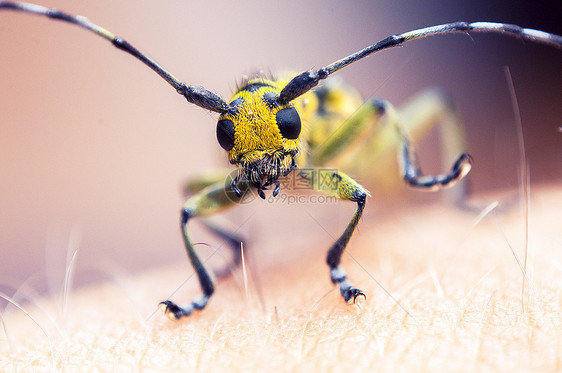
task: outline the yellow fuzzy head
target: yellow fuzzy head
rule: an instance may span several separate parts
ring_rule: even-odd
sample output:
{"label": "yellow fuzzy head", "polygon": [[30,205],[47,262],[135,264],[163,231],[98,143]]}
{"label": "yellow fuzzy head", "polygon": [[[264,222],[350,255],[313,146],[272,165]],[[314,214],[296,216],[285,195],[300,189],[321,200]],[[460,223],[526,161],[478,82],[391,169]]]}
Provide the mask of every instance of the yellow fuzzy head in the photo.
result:
{"label": "yellow fuzzy head", "polygon": [[230,163],[237,165],[245,179],[255,186],[261,196],[266,187],[273,184],[278,185],[278,178],[291,172],[295,166],[294,157],[298,151],[301,128],[301,120],[298,112],[292,103],[280,104],[276,100],[282,87],[278,82],[260,78],[251,80],[244,84],[232,98],[230,104],[231,110],[221,115],[217,125],[217,138],[222,148],[227,150]]}

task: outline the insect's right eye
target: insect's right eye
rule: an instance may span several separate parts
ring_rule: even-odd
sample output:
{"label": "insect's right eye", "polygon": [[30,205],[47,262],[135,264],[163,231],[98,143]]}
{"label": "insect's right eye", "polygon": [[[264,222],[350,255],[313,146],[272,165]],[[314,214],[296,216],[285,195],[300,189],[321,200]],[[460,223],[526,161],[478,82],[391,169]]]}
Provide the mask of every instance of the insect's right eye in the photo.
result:
{"label": "insect's right eye", "polygon": [[223,149],[227,151],[231,150],[234,146],[235,130],[234,125],[232,121],[227,119],[222,119],[224,120],[219,120],[217,124],[216,133],[219,144]]}
{"label": "insect's right eye", "polygon": [[294,107],[290,107],[283,109],[279,110],[276,115],[276,122],[281,134],[284,138],[293,140],[298,138],[300,134],[301,130],[301,120],[297,111]]}

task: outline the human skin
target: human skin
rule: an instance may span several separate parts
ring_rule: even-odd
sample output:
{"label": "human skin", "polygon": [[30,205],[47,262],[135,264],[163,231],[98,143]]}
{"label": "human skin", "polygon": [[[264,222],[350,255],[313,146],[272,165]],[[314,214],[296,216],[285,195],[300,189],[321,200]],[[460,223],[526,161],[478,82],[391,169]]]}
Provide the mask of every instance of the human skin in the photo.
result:
{"label": "human skin", "polygon": [[[301,255],[301,259],[271,264],[258,270],[251,262],[252,256],[246,255],[246,272],[239,268],[230,279],[221,281],[207,309],[179,322],[168,320],[156,306],[176,278],[181,290],[172,297],[179,300],[197,295],[197,283],[182,266],[124,275],[113,269],[111,280],[67,292],[66,307],[60,297],[30,296],[32,302],[17,302],[30,316],[11,306],[2,313],[4,326],[0,334],[0,371],[29,370],[172,371],[223,371],[227,370],[318,371],[334,370],[381,371],[556,371],[562,369],[562,255],[559,231],[562,191],[556,187],[533,189],[530,206],[528,255],[525,262],[523,232],[525,220],[518,211],[502,212],[499,207],[477,221],[477,214],[441,205],[419,206],[392,211],[374,211],[363,220],[343,260],[349,276],[368,296],[360,306],[346,306],[330,281],[320,247],[329,242],[329,237]],[[525,282],[515,256],[527,272]]]}

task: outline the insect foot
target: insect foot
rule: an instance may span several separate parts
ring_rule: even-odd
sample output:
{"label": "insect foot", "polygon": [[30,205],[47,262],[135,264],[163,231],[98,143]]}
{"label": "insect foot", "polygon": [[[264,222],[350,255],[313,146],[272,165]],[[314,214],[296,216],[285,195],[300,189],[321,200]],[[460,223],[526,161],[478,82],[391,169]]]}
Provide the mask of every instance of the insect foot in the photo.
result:
{"label": "insect foot", "polygon": [[187,317],[191,315],[194,310],[202,310],[207,305],[209,298],[208,296],[203,296],[198,298],[191,303],[181,307],[169,300],[164,301],[159,304],[160,308],[166,315],[169,319],[174,320],[179,320],[183,317]]}
{"label": "insect foot", "polygon": [[359,289],[353,287],[350,281],[346,279],[346,274],[344,270],[340,267],[334,267],[330,269],[331,280],[334,284],[338,284],[340,292],[346,303],[351,304],[359,304],[363,303],[366,299],[366,295]]}

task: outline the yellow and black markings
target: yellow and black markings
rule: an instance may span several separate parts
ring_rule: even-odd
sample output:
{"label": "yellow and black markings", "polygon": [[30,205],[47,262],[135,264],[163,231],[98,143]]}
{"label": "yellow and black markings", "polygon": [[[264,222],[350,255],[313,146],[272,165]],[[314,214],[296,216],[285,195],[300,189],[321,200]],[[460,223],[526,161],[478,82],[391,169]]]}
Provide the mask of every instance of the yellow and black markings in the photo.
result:
{"label": "yellow and black markings", "polygon": [[[259,76],[243,82],[228,102],[205,88],[184,83],[126,41],[83,17],[76,17],[57,10],[20,2],[0,1],[0,10],[11,10],[34,14],[73,24],[93,32],[134,57],[153,70],[190,103],[219,114],[216,131],[218,144],[227,152],[229,162],[237,168],[237,174],[216,176],[192,184],[193,195],[185,202],[181,216],[181,230],[189,259],[198,277],[203,295],[183,306],[167,300],[160,305],[169,318],[178,319],[205,308],[215,289],[215,277],[212,270],[206,267],[195,250],[188,231],[188,222],[193,218],[212,215],[242,202],[247,194],[254,191],[265,200],[267,190],[273,189],[269,198],[277,198],[282,188],[291,189],[283,180],[290,175],[300,184],[326,197],[355,202],[357,207],[345,230],[329,249],[327,257],[331,281],[338,286],[344,301],[355,303],[366,298],[363,292],[352,285],[340,264],[341,258],[361,218],[369,192],[341,169],[352,169],[356,172],[367,172],[369,168],[387,148],[398,146],[403,179],[408,185],[425,190],[435,190],[451,186],[470,172],[472,159],[463,149],[464,130],[448,99],[437,91],[428,91],[418,96],[399,112],[383,99],[363,100],[356,90],[329,76],[337,71],[372,54],[419,38],[446,33],[497,32],[562,48],[562,37],[544,32],[501,23],[477,22],[473,23],[457,22],[424,28],[392,36],[321,68],[300,73],[269,77]],[[411,138],[437,123],[442,122],[447,157],[454,153],[456,159],[450,171],[441,175],[424,176],[416,159]],[[214,226],[208,226],[214,233],[227,239],[234,252],[233,266],[238,263],[241,239]]]}

